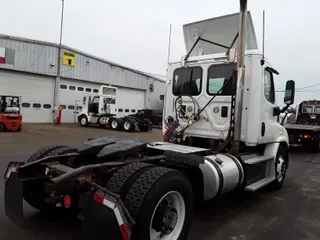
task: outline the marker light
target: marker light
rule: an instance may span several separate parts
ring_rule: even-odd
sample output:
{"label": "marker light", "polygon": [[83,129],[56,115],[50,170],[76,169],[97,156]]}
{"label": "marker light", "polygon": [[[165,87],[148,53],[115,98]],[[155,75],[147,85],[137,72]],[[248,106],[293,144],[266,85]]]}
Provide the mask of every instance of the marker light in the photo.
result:
{"label": "marker light", "polygon": [[64,197],[64,205],[67,209],[68,208],[71,206],[71,199],[68,195]]}

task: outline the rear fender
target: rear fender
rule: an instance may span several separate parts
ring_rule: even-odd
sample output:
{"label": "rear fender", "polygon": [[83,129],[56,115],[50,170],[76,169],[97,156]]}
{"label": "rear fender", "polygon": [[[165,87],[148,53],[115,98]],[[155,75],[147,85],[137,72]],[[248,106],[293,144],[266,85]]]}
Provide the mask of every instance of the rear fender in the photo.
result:
{"label": "rear fender", "polygon": [[102,191],[97,191],[90,197],[83,212],[84,219],[83,226],[83,232],[85,239],[101,239],[124,240],[130,240],[132,226],[135,224],[130,215],[125,208],[120,198],[116,199],[106,194]]}

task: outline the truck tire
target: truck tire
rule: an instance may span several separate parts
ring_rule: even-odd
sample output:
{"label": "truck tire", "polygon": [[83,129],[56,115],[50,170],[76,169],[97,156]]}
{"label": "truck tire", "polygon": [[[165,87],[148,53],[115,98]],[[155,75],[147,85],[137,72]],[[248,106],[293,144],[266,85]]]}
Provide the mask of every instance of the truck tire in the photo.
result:
{"label": "truck tire", "polygon": [[[26,182],[24,186],[23,193],[24,200],[31,206],[36,209],[40,211],[45,211],[56,210],[55,206],[53,206],[49,204],[44,201],[45,196],[44,187],[44,182],[42,181],[33,181],[29,182]],[[51,146],[45,147],[39,150],[27,160],[28,163],[33,162],[44,157],[51,156],[60,155],[76,151],[76,149],[71,148],[67,146],[57,145],[53,145]]]}
{"label": "truck tire", "polygon": [[135,121],[131,119],[125,119],[123,125],[123,127],[124,131],[131,132],[135,129],[134,128]]}
{"label": "truck tire", "polygon": [[275,181],[270,184],[269,186],[269,190],[275,191],[276,190],[280,190],[283,185],[285,179],[288,166],[288,160],[289,162],[288,156],[288,152],[286,148],[284,146],[280,145],[276,156],[275,167],[275,173],[276,177]]}
{"label": "truck tire", "polygon": [[122,127],[123,121],[120,119],[116,118],[112,118],[111,120],[110,118],[110,125],[113,130],[118,130]]}
{"label": "truck tire", "polygon": [[172,169],[161,167],[155,167],[149,169],[140,175],[133,184],[128,193],[124,199],[124,204],[132,216],[136,223],[132,230],[132,239],[147,239],[153,240],[158,239],[159,234],[164,234],[165,238],[164,239],[186,240],[192,223],[193,207],[194,202],[191,184],[190,183],[187,177],[180,172]]}
{"label": "truck tire", "polygon": [[314,142],[312,147],[312,151],[315,153],[319,153],[320,149],[320,136],[317,136],[317,138]]}
{"label": "truck tire", "polygon": [[144,172],[153,167],[157,167],[154,165],[148,164],[146,163],[139,162],[135,163],[129,164],[121,168],[115,173],[113,175],[108,182],[106,186],[107,189],[112,192],[119,195],[123,198],[124,198],[129,190],[132,186],[133,182]]}
{"label": "truck tire", "polygon": [[87,116],[83,115],[82,114],[79,118],[79,122],[82,127],[87,127],[89,124]]}
{"label": "truck tire", "polygon": [[42,158],[47,154],[52,151],[58,148],[65,147],[64,145],[51,145],[44,147],[40,149],[31,155],[26,161],[27,163],[36,161],[37,160]]}
{"label": "truck tire", "polygon": [[4,132],[5,130],[5,125],[2,123],[0,123],[0,132]]}

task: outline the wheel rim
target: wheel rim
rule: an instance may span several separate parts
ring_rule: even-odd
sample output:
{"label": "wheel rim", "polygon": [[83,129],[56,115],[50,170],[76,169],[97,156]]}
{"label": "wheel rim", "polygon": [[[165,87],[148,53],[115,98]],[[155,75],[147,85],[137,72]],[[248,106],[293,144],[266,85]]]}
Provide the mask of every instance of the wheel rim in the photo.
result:
{"label": "wheel rim", "polygon": [[285,161],[284,156],[281,155],[278,160],[277,165],[277,180],[280,182],[284,179],[286,171],[286,165]]}
{"label": "wheel rim", "polygon": [[84,125],[82,126],[86,125],[87,122],[85,117],[84,116],[81,120],[81,125]]}
{"label": "wheel rim", "polygon": [[116,129],[118,126],[118,122],[115,120],[113,120],[111,124],[112,128]]}
{"label": "wheel rim", "polygon": [[160,201],[157,204],[153,213],[150,224],[150,240],[167,240],[178,239],[182,231],[184,225],[185,219],[185,214],[186,216],[185,209],[186,207],[184,199],[180,193],[176,191],[171,191],[162,197]]}
{"label": "wheel rim", "polygon": [[129,121],[125,121],[124,126],[125,131],[126,130],[130,130],[131,127],[131,123]]}

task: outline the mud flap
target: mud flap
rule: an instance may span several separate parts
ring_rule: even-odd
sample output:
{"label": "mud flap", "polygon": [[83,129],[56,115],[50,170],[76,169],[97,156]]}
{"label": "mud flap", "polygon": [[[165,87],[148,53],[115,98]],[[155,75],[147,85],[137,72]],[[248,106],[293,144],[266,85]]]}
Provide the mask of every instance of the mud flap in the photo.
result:
{"label": "mud flap", "polygon": [[122,208],[118,201],[106,196],[102,192],[98,192],[88,199],[83,215],[84,219],[83,224],[83,233],[84,239],[93,239],[98,240],[102,239],[123,240],[130,240],[131,231],[130,230],[132,224],[129,223],[126,218]]}
{"label": "mud flap", "polygon": [[23,188],[24,182],[20,179],[19,178],[17,173],[13,172],[12,172],[6,183],[5,188],[5,213],[11,220],[20,225],[22,222],[24,218],[23,207]]}

